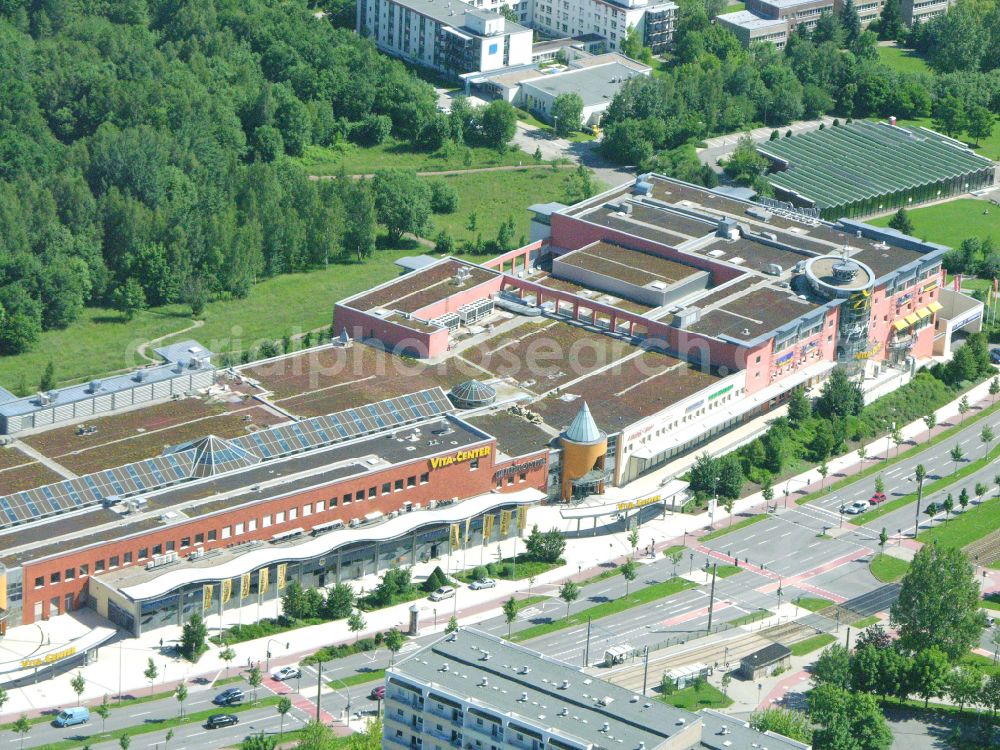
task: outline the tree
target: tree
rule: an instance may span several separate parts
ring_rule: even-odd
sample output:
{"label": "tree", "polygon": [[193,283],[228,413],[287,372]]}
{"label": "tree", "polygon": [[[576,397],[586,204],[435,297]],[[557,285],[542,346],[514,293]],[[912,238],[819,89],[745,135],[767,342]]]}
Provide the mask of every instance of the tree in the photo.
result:
{"label": "tree", "polygon": [[993,431],[990,426],[987,425],[982,428],[980,435],[980,440],[986,445],[986,453],[985,455],[988,459],[991,442],[996,438]]}
{"label": "tree", "polygon": [[890,432],[890,436],[892,441],[896,447],[896,454],[898,457],[899,448],[905,441],[900,428],[895,426]]}
{"label": "tree", "polygon": [[844,30],[846,45],[850,46],[858,39],[861,34],[861,21],[855,6],[852,0],[845,0],[840,10],[840,22]]}
{"label": "tree", "polygon": [[931,697],[941,697],[947,688],[947,680],[950,669],[949,660],[945,653],[935,646],[931,646],[916,653],[911,674],[912,687],[917,694],[925,699],[925,709]]}
{"label": "tree", "polygon": [[345,178],[346,185],[343,189],[343,203],[350,206],[352,210],[344,212],[341,244],[345,252],[354,255],[359,262],[371,256],[375,251],[377,229],[375,200],[366,180],[353,181]]}
{"label": "tree", "polygon": [[814,664],[812,672],[812,680],[815,685],[833,685],[845,689],[850,688],[851,678],[850,653],[845,647],[838,644],[834,644],[824,650]]}
{"label": "tree", "polygon": [[384,640],[384,644],[391,654],[390,665],[391,667],[394,663],[395,656],[402,647],[406,637],[395,627],[385,633]]}
{"label": "tree", "polygon": [[122,734],[119,738],[119,745],[121,750],[129,750],[131,743],[131,737],[127,734]]}
{"label": "tree", "polygon": [[120,286],[116,288],[112,298],[113,307],[121,313],[125,319],[131,321],[136,313],[146,308],[147,304],[144,290],[140,283],[134,278],[129,278]]}
{"label": "tree", "polygon": [[45,368],[39,382],[39,391],[46,392],[53,390],[56,386],[55,374],[55,370],[53,362],[49,361]]}
{"label": "tree", "polygon": [[[985,483],[977,482],[974,488],[979,503],[981,503],[984,495],[985,495],[988,489],[987,485]],[[966,499],[966,505],[968,502],[968,492],[964,487],[961,494],[960,492],[960,503],[963,493]]]}
{"label": "tree", "polygon": [[367,624],[365,619],[360,611],[354,611],[348,618],[347,623],[350,631],[355,634],[356,642],[357,642],[360,636],[360,632],[366,628]]}
{"label": "tree", "polygon": [[146,680],[150,682],[151,689],[150,690],[150,694],[152,694],[153,688],[155,681],[159,675],[158,669],[153,659],[148,657],[147,665],[144,674]]}
{"label": "tree", "polygon": [[774,500],[774,488],[772,484],[772,479],[770,474],[767,474],[764,478],[761,487],[762,496],[766,503],[769,504]]}
{"label": "tree", "polygon": [[71,680],[71,687],[76,694],[78,703],[76,704],[79,706],[81,701],[81,697],[86,687],[86,682],[82,674],[78,672]]}
{"label": "tree", "polygon": [[971,407],[969,400],[967,395],[963,395],[959,402],[958,409],[960,416],[960,424],[964,423],[964,418],[966,414],[970,411]]}
{"label": "tree", "polygon": [[567,609],[567,618],[569,615],[569,610],[571,603],[579,597],[580,589],[579,585],[573,581],[567,580],[559,589],[559,596],[566,603]]}
{"label": "tree", "polygon": [[993,113],[985,106],[978,104],[974,104],[968,108],[966,115],[966,130],[973,139],[977,148],[981,140],[989,138],[992,134],[994,127],[995,121]]}
{"label": "tree", "polygon": [[444,633],[449,634],[457,631],[459,627],[459,624],[456,617],[452,616],[449,620],[447,624]]}
{"label": "tree", "polygon": [[566,92],[555,97],[552,104],[551,113],[555,127],[556,134],[560,136],[566,136],[580,129],[584,104],[582,97],[577,92]]}
{"label": "tree", "polygon": [[517,616],[519,609],[518,603],[512,596],[502,604],[502,610],[505,621],[508,626],[508,639],[511,635],[511,627]]}
{"label": "tree", "polygon": [[327,750],[335,744],[336,737],[328,726],[320,722],[310,721],[301,731],[297,745],[295,746],[296,750]]}
{"label": "tree", "polygon": [[885,527],[883,527],[880,533],[878,538],[879,542],[880,554],[884,554],[884,549],[886,544],[888,540],[888,535],[887,531]]}
{"label": "tree", "polygon": [[485,144],[501,152],[505,151],[516,131],[517,118],[516,113],[512,105],[502,99],[497,99],[482,108],[480,116],[480,132]]}
{"label": "tree", "polygon": [[751,728],[759,732],[765,732],[770,731],[805,744],[811,744],[813,733],[811,724],[808,718],[803,712],[789,710],[781,708],[768,708],[763,710],[754,711],[750,716],[749,721]]}
{"label": "tree", "polygon": [[541,533],[536,523],[532,529],[526,542],[527,554],[528,558],[535,561],[547,563],[556,563],[561,557],[565,549],[565,538],[559,530],[554,528],[547,532]]}
{"label": "tree", "polygon": [[957,466],[959,462],[961,462],[965,455],[964,451],[958,443],[950,450],[950,457],[955,465],[955,471],[957,471]]}
{"label": "tree", "polygon": [[819,749],[826,748],[830,750],[889,750],[893,737],[875,697],[866,693],[851,694],[846,689],[830,684],[823,684],[811,691],[808,696],[811,720],[819,726],[813,734],[813,746]]}
{"label": "tree", "polygon": [[981,693],[984,681],[984,673],[975,666],[961,666],[951,670],[946,679],[946,687],[949,698],[959,706],[959,712],[963,712],[965,704],[977,702]]}
{"label": "tree", "polygon": [[582,164],[579,164],[576,169],[569,173],[564,180],[566,197],[566,201],[574,203],[584,200],[594,195],[596,191],[590,170]]}
{"label": "tree", "polygon": [[227,677],[228,679],[231,663],[236,657],[236,653],[231,646],[225,646],[218,656],[226,663],[226,669]]}
{"label": "tree", "polygon": [[825,489],[825,479],[827,478],[829,471],[829,467],[825,459],[820,465],[817,470],[821,476],[821,489]]}
{"label": "tree", "polygon": [[23,746],[26,735],[30,732],[32,726],[26,715],[22,714],[11,726],[12,731],[20,736],[20,748],[23,750]]}
{"label": "tree", "polygon": [[257,689],[263,684],[263,676],[259,667],[255,664],[250,669],[248,673],[247,681],[252,691],[251,704],[256,703]]}
{"label": "tree", "polygon": [[283,726],[287,713],[291,710],[292,704],[290,699],[286,696],[282,696],[276,705],[276,709],[280,717],[280,721],[279,738],[283,736]]}
{"label": "tree", "polygon": [[348,583],[338,583],[328,590],[322,609],[322,615],[329,619],[342,619],[348,617],[352,610],[354,603],[354,590]]}
{"label": "tree", "polygon": [[621,565],[622,575],[626,582],[626,588],[625,595],[627,598],[629,591],[629,584],[637,578],[638,572],[638,565],[634,559],[629,559]]}
{"label": "tree", "polygon": [[619,45],[619,48],[622,54],[635,60],[649,64],[652,58],[652,52],[648,47],[644,47],[642,41],[642,36],[632,24],[627,26],[626,31]]}
{"label": "tree", "polygon": [[821,393],[814,406],[815,413],[828,420],[838,417],[858,416],[863,408],[863,395],[858,384],[850,380],[842,367],[835,368],[821,389]]}
{"label": "tree", "polygon": [[376,173],[372,182],[375,199],[375,208],[379,221],[386,226],[393,241],[398,242],[404,233],[419,234],[424,231],[431,214],[431,192],[427,184],[411,170],[384,170]]}
{"label": "tree", "polygon": [[[106,694],[102,698],[102,703],[94,707],[93,711],[102,719],[102,734],[105,730],[105,723],[110,714],[111,707],[108,699],[108,695]],[[0,703],[0,707],[2,707],[2,703]]]}
{"label": "tree", "polygon": [[627,537],[629,544],[634,556],[637,551],[637,549],[639,542],[639,533],[638,528],[632,528]]}
{"label": "tree", "polygon": [[745,134],[738,140],[737,146],[723,165],[724,172],[735,182],[745,185],[752,185],[764,172],[767,167],[767,160],[759,154],[753,141],[749,135]]}
{"label": "tree", "polygon": [[190,661],[196,662],[200,656],[207,648],[206,642],[208,633],[203,619],[200,614],[194,613],[182,627],[181,648],[182,655]]}
{"label": "tree", "polygon": [[[963,488],[959,496],[959,504],[963,512],[964,512],[969,503],[970,499],[967,490]],[[985,485],[977,484],[977,490],[981,485],[985,490]]]}
{"label": "tree", "polygon": [[188,696],[188,689],[183,682],[177,686],[174,693],[175,698],[179,704],[180,711],[179,713],[180,717],[184,717],[184,702]]}
{"label": "tree", "polygon": [[886,0],[882,8],[878,22],[878,35],[880,40],[894,40],[899,39],[904,29],[900,7],[900,0]]}
{"label": "tree", "polygon": [[935,129],[943,132],[950,137],[959,133],[964,129],[966,121],[966,114],[964,102],[953,94],[949,94],[939,99],[935,109],[932,124]]}
{"label": "tree", "polygon": [[664,555],[670,560],[673,570],[672,575],[675,579],[677,576],[677,567],[683,558],[683,552],[680,550],[673,550],[669,549],[664,550]]}
{"label": "tree", "polygon": [[434,591],[441,587],[449,584],[449,580],[440,567],[436,566],[435,568],[421,586],[422,590],[429,593]]}
{"label": "tree", "polygon": [[800,386],[793,389],[790,394],[787,407],[787,417],[794,427],[802,424],[808,420],[812,415],[812,406],[808,398],[806,397],[804,388]]}
{"label": "tree", "polygon": [[925,416],[923,420],[927,428],[928,433],[927,436],[929,441],[931,431],[936,424],[936,415],[932,412]]}
{"label": "tree", "polygon": [[989,708],[995,718],[999,709],[1000,711],[1000,673],[993,673],[986,681],[983,686],[979,699],[981,703]]}
{"label": "tree", "polygon": [[907,573],[902,580],[899,595],[890,610],[892,625],[898,628],[900,646],[907,651],[915,653],[934,647],[939,648],[953,663],[963,657],[977,641],[986,624],[985,616],[979,609],[979,585],[972,566],[960,549],[929,544],[916,553]]}

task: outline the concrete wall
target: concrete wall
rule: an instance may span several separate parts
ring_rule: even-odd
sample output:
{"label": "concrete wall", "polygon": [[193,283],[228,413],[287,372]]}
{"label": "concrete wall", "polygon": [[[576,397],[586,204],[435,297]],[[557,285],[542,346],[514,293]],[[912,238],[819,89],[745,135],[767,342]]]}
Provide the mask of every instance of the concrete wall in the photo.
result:
{"label": "concrete wall", "polygon": [[448,343],[448,330],[443,328],[432,332],[422,332],[337,303],[333,317],[337,332],[345,328],[350,336],[356,340],[377,339],[388,350],[398,354],[408,354],[421,358],[435,357],[446,351]]}
{"label": "concrete wall", "polygon": [[457,313],[460,307],[468,303],[474,302],[494,295],[500,291],[502,281],[502,277],[498,275],[485,282],[466,289],[457,290],[444,299],[416,310],[413,315],[425,320],[431,320],[447,313]]}

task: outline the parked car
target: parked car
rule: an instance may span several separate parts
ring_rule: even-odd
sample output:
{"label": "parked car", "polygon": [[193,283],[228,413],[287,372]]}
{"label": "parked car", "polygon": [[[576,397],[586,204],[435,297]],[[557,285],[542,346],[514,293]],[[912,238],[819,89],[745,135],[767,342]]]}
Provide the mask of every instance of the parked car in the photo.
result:
{"label": "parked car", "polygon": [[372,700],[383,700],[385,696],[385,689],[384,685],[374,687],[369,694],[369,698]]}
{"label": "parked car", "polygon": [[56,717],[53,722],[56,727],[65,727],[87,723],[90,719],[90,713],[88,707],[75,707],[62,710]]}
{"label": "parked car", "polygon": [[239,688],[228,688],[213,699],[213,703],[217,705],[231,705],[241,703],[245,697],[245,693]]}
{"label": "parked car", "polygon": [[993,364],[1000,364],[1000,347],[990,349],[990,359]]}
{"label": "parked car", "polygon": [[277,670],[272,674],[272,678],[279,681],[298,678],[302,676],[301,670],[299,668],[292,666],[286,666]]}
{"label": "parked car", "polygon": [[429,596],[430,601],[440,601],[454,597],[456,592],[454,588],[450,586],[443,586],[434,591]]}
{"label": "parked car", "polygon": [[880,504],[886,501],[887,497],[884,492],[875,492],[868,501],[870,505],[875,506]]}
{"label": "parked car", "polygon": [[204,726],[208,729],[212,729],[229,726],[237,724],[239,720],[237,715],[232,714],[214,714],[209,716]]}
{"label": "parked car", "polygon": [[869,507],[867,502],[863,501],[855,501],[843,511],[846,513],[852,515],[857,515],[863,513]]}
{"label": "parked car", "polygon": [[490,578],[484,578],[473,582],[469,585],[469,589],[476,590],[493,588],[497,585],[495,580]]}

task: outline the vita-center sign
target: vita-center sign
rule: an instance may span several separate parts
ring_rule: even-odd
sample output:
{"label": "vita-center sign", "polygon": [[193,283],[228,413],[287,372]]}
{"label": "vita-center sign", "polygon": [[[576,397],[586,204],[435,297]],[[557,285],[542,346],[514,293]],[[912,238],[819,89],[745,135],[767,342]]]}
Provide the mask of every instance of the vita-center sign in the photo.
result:
{"label": "vita-center sign", "polygon": [[460,463],[491,455],[491,446],[485,446],[483,447],[466,451],[460,451],[449,456],[435,457],[430,459],[430,463],[431,469],[436,469]]}

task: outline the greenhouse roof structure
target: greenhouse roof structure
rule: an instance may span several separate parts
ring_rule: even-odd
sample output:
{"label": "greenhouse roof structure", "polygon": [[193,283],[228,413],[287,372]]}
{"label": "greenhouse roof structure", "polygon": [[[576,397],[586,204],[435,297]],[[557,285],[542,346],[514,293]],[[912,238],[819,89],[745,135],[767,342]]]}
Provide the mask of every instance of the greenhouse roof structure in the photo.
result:
{"label": "greenhouse roof structure", "polygon": [[980,156],[958,142],[924,128],[913,128],[857,120],[851,124],[823,129],[758,144],[758,152],[785,168],[769,174],[767,178],[778,191],[794,196],[810,206],[827,209],[908,191],[991,171],[994,165],[989,159]]}

